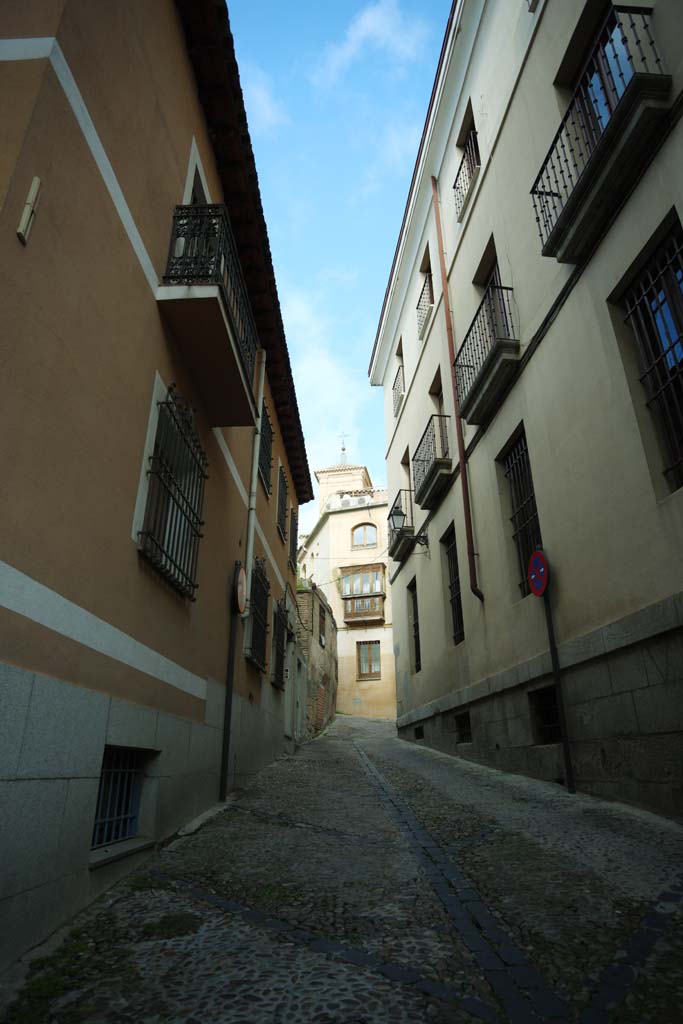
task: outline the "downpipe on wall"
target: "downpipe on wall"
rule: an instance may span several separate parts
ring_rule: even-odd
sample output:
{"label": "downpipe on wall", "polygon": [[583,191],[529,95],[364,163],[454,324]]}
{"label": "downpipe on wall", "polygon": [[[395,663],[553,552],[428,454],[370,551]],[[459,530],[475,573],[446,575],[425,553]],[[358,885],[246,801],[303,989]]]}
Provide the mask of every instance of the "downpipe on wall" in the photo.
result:
{"label": "downpipe on wall", "polygon": [[455,375],[455,357],[452,320],[439,203],[437,178],[431,175],[433,209],[436,226],[444,313],[449,351],[450,371],[454,402],[456,432],[460,473],[463,497],[470,590],[480,601],[484,602],[484,595],[478,585],[473,539],[473,534],[467,463]]}
{"label": "downpipe on wall", "polygon": [[245,561],[246,583],[246,604],[242,616],[245,620],[250,615],[251,607],[251,583],[253,563],[254,533],[255,529],[258,476],[258,468],[262,422],[262,415],[265,378],[266,354],[265,350],[261,348],[257,353],[256,359],[257,387],[257,419],[254,433],[250,483],[249,502],[247,516],[247,531]]}

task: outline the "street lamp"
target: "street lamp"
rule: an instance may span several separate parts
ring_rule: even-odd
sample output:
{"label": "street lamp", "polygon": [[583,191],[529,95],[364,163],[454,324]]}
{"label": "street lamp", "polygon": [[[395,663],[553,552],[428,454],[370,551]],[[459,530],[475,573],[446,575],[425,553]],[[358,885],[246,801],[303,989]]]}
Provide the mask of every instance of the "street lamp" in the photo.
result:
{"label": "street lamp", "polygon": [[401,531],[405,523],[406,515],[400,505],[396,505],[392,510],[389,518],[393,532],[397,533]]}

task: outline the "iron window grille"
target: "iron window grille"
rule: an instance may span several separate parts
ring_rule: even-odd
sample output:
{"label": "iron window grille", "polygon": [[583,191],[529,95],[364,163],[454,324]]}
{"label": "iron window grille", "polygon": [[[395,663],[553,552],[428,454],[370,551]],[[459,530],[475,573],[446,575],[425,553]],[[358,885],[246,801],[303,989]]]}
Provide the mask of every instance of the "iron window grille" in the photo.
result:
{"label": "iron window grille", "polygon": [[638,346],[642,371],[640,379],[646,394],[646,403],[659,427],[665,452],[664,476],[672,491],[683,486],[683,234],[680,222],[655,253],[628,289],[625,298],[627,314],[626,321],[634,332]]}
{"label": "iron window grille", "polygon": [[164,285],[216,284],[220,287],[237,340],[241,356],[250,385],[253,380],[255,360],[258,344],[256,327],[236,244],[230,224],[227,208],[221,203],[175,207]]}
{"label": "iron window grille", "polygon": [[421,670],[421,657],[418,602],[416,581],[414,578],[408,585],[408,595],[410,624],[412,639],[413,671],[416,673]]}
{"label": "iron window grille", "polygon": [[489,356],[497,348],[500,341],[515,340],[514,335],[511,305],[513,288],[501,286],[497,267],[487,286],[480,304],[456,356],[454,364],[459,406],[463,406],[480,376]]}
{"label": "iron window grille", "polygon": [[135,837],[138,833],[139,807],[143,773],[143,752],[137,749],[111,746],[106,746],[103,755],[91,848],[96,849]]}
{"label": "iron window grille", "polygon": [[262,406],[261,415],[260,436],[258,470],[264,487],[269,496],[272,490],[272,461],[273,439],[273,428],[264,399]]}
{"label": "iron window grille", "polygon": [[537,510],[526,437],[523,431],[503,458],[504,471],[509,484],[512,510],[511,521],[513,529],[513,535],[518,557],[520,576],[519,586],[523,597],[530,593],[527,577],[529,559],[534,550],[542,548],[542,540]]}
{"label": "iron window grille", "polygon": [[142,530],[138,534],[138,547],[141,556],[177,590],[191,601],[195,601],[198,550],[201,537],[203,496],[208,464],[197,430],[192,408],[175,392],[175,385],[171,385],[164,401],[158,403],[159,415],[153,453],[150,457],[148,473],[149,486]]}
{"label": "iron window grille", "polygon": [[324,607],[321,602],[319,605],[319,642],[320,646],[324,647],[326,638],[326,612]]}
{"label": "iron window grille", "polygon": [[465,638],[460,578],[457,553],[456,538],[454,528],[451,526],[444,540],[445,550],[448,568],[448,580],[449,600],[451,611],[454,643],[459,645]]}
{"label": "iron window grille", "polygon": [[472,743],[472,732],[470,714],[468,711],[455,716],[455,722],[456,742],[459,744]]}
{"label": "iron window grille", "polygon": [[421,337],[434,302],[432,275],[431,270],[424,274],[424,279],[416,309],[417,314],[418,332],[419,337]]}
{"label": "iron window grille", "polygon": [[281,466],[279,470],[278,502],[277,515],[277,526],[283,541],[286,539],[287,523],[286,525],[287,513],[287,507],[288,485],[283,467]]}
{"label": "iron window grille", "polygon": [[393,409],[395,418],[400,410],[400,408],[405,391],[404,378],[404,368],[402,364],[398,368],[392,389],[393,397]]}
{"label": "iron window grille", "polygon": [[297,512],[292,508],[290,512],[289,556],[289,561],[293,568],[296,566],[298,541],[298,519]]}
{"label": "iron window grille", "polygon": [[285,658],[287,623],[284,601],[279,601],[276,605],[274,616],[274,664],[272,680],[273,685],[278,689],[284,689],[285,681]]}
{"label": "iron window grille", "polygon": [[377,679],[381,678],[381,660],[380,641],[368,641],[358,642],[356,646],[357,654],[357,674],[359,679]]}
{"label": "iron window grille", "polygon": [[456,217],[460,218],[464,208],[468,195],[480,166],[480,158],[477,133],[475,129],[471,128],[468,133],[465,143],[463,156],[453,185],[456,211]]}
{"label": "iron window grille", "polygon": [[256,559],[252,571],[250,599],[251,617],[251,624],[250,645],[247,654],[250,660],[263,672],[266,668],[266,659],[268,624],[268,609],[270,586],[266,570],[265,560]]}
{"label": "iron window grille", "polygon": [[535,735],[535,741],[540,745],[561,742],[562,736],[556,687],[552,685],[528,693]]}
{"label": "iron window grille", "polygon": [[425,430],[417,446],[412,460],[413,470],[413,481],[415,494],[418,495],[435,463],[439,460],[445,460],[449,458],[448,423],[449,419],[448,415],[434,414],[429,419]]}
{"label": "iron window grille", "polygon": [[542,245],[546,245],[566,205],[587,169],[610,120],[636,73],[662,74],[662,64],[651,30],[651,11],[622,8],[618,4],[610,6],[605,20],[597,35],[585,66],[579,76],[576,88],[545,161],[531,191],[535,214]]}
{"label": "iron window grille", "polygon": [[[389,549],[391,550],[397,538],[405,532],[412,532],[414,527],[413,520],[413,513],[412,490],[408,489],[401,489],[394,500],[388,517],[389,535]],[[396,518],[396,513],[399,513],[397,520],[403,524],[397,528],[393,525]]]}

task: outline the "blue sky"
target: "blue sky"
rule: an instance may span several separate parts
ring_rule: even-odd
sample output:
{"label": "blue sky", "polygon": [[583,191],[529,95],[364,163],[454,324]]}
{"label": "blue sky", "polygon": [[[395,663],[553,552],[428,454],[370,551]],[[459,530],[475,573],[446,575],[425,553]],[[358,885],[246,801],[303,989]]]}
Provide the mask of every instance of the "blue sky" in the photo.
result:
{"label": "blue sky", "polygon": [[[340,433],[345,432],[349,461],[367,463],[376,486],[385,484],[385,444],[381,391],[369,386],[367,369],[451,0],[330,0],[326,3],[230,0],[228,4],[266,218],[311,470],[339,461]],[[312,502],[301,511],[301,531],[309,530],[317,514]]]}

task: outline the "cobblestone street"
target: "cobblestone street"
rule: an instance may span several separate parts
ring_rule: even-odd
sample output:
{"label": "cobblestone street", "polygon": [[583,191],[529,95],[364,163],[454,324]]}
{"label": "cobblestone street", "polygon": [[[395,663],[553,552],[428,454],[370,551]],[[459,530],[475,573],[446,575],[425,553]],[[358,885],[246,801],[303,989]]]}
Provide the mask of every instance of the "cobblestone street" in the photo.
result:
{"label": "cobblestone street", "polygon": [[111,1022],[211,1024],[221,1022],[303,1024],[562,1020],[627,1024],[679,1022],[683,997],[683,828],[664,819],[581,795],[572,797],[559,787],[482,768],[396,739],[393,725],[340,717],[324,736],[258,774],[249,788],[194,834],[173,840],[138,874],[119,884],[73,922],[71,933],[50,956],[33,961],[24,985],[3,1018],[9,1024]]}

